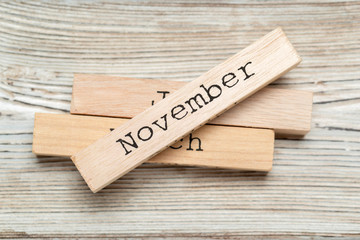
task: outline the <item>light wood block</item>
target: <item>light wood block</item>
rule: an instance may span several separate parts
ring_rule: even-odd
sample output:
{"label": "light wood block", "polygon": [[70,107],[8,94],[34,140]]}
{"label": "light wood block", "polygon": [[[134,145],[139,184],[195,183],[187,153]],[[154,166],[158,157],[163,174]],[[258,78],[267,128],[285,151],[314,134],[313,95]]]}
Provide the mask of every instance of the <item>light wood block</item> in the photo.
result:
{"label": "light wood block", "polygon": [[[270,171],[272,166],[274,143],[274,134],[273,130],[249,128],[221,126],[207,125],[197,130],[193,133],[159,154],[148,160],[154,163],[210,167],[258,171]],[[33,152],[39,155],[62,156],[70,156],[108,133],[115,127],[124,124],[129,119],[85,116],[62,114],[58,114],[36,113],[34,127]]]}
{"label": "light wood block", "polygon": [[141,113],[71,157],[83,177],[92,191],[97,192],[109,184],[157,154],[188,134],[214,118],[270,83],[297,65],[301,60],[281,29],[278,28],[201,76]]}
{"label": "light wood block", "polygon": [[[71,113],[75,114],[132,118],[138,114],[182,87],[187,83],[185,82],[147,79],[139,79],[104,75],[82,74],[76,74],[74,77],[72,98],[71,105]],[[230,126],[238,126],[274,129],[277,137],[301,137],[310,131],[311,125],[311,117],[313,97],[313,93],[308,91],[285,89],[281,89],[270,87],[265,87],[218,117],[208,123],[212,124]]]}

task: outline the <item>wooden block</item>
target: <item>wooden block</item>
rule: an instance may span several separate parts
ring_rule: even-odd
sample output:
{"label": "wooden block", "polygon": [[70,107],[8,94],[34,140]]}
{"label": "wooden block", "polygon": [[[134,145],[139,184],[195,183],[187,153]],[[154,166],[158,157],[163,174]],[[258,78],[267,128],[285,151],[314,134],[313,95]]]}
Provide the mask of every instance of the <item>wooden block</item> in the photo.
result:
{"label": "wooden block", "polygon": [[[78,74],[74,76],[72,101],[71,102],[71,114],[77,114],[131,118],[138,114],[182,87],[187,83],[163,80],[139,79],[102,75]],[[237,126],[263,128],[274,129],[277,137],[301,137],[310,131],[313,96],[312,92],[299,90],[283,89],[279,89],[271,87],[265,87],[265,88],[251,96],[213,120],[208,123],[212,124],[230,126]]]}
{"label": "wooden block", "polygon": [[[273,130],[249,128],[221,126],[207,125],[197,130],[193,133],[185,137],[177,143],[149,160],[151,162],[165,164],[198,166],[224,168],[244,170],[261,171],[270,171],[272,166],[274,143],[274,134]],[[85,116],[62,114],[58,114],[36,113],[34,127],[33,152],[39,155],[70,156],[108,133],[115,127],[124,124],[128,119]]]}
{"label": "wooden block", "polygon": [[240,52],[183,87],[122,125],[71,157],[83,177],[92,191],[96,192],[146,161],[188,134],[214,118],[270,83],[297,65],[301,60],[280,28],[273,31]]}

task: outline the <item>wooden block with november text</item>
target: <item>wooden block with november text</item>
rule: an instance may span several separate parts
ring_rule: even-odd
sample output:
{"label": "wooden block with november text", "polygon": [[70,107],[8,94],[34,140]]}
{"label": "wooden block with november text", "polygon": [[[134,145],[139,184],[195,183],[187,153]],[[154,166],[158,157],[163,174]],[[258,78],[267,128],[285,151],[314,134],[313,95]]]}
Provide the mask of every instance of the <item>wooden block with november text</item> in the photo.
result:
{"label": "wooden block with november text", "polygon": [[111,132],[72,156],[71,158],[92,191],[97,192],[109,184],[154,156],[195,130],[246,98],[253,94],[296,66],[301,60],[281,29],[278,28],[246,48],[173,93],[169,96],[115,129]]}
{"label": "wooden block with november text", "polygon": [[[77,114],[131,118],[168,96],[186,84],[186,82],[169,81],[165,80],[139,79],[103,75],[83,74],[78,74],[74,76],[72,100],[71,101],[71,114]],[[312,92],[299,90],[285,89],[280,89],[272,87],[265,87],[265,88],[251,96],[213,120],[209,123],[218,125],[252,127],[274,129],[277,137],[301,137],[310,131],[313,96]]]}
{"label": "wooden block with november text", "polygon": [[[188,135],[172,146],[149,160],[149,162],[165,164],[210,167],[245,170],[260,171],[269,171],[272,167],[274,144],[274,130],[223,126],[207,125]],[[107,134],[115,127],[124,124],[128,119],[85,116],[62,114],[58,114],[36,113],[34,125],[33,152],[39,155],[62,156],[70,156]]]}

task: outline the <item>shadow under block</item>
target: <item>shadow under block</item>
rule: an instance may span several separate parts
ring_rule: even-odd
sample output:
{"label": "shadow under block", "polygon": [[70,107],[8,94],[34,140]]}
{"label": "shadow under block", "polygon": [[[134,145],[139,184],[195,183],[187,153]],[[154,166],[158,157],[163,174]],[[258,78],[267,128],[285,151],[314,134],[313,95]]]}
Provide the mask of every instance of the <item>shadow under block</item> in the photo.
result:
{"label": "shadow under block", "polygon": [[246,98],[253,94],[296,66],[301,60],[282,30],[278,28],[246,48],[173,93],[169,96],[123,124],[95,142],[75,154],[71,158],[92,191],[95,193],[143,163],[195,130]]}
{"label": "shadow under block", "polygon": [[[135,116],[182,87],[187,83],[181,82],[164,80],[142,79],[102,75],[84,74],[76,74],[74,77],[72,98],[71,103],[71,113],[74,114],[131,118]],[[286,89],[280,89],[272,87],[266,87],[238,104],[218,117],[209,122],[211,124],[229,126],[236,126],[262,128],[274,129],[277,137],[301,137],[310,131],[313,97],[313,93],[309,91]]]}
{"label": "shadow under block", "polygon": [[[197,166],[222,168],[257,171],[270,171],[272,167],[274,144],[274,134],[273,130],[236,127],[206,125],[159,154],[150,159],[149,162],[165,164]],[[85,116],[61,114],[36,113],[34,127],[33,152],[38,155],[59,156],[70,156],[108,133],[114,128],[124,124],[129,119]]]}

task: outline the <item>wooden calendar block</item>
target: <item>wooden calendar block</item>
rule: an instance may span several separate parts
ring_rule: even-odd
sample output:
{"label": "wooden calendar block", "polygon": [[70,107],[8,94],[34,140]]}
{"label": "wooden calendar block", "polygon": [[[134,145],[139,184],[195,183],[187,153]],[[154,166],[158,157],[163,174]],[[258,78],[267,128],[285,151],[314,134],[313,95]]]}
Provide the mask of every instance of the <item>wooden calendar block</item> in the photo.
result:
{"label": "wooden calendar block", "polygon": [[[73,92],[71,104],[71,113],[75,114],[132,118],[138,114],[171,94],[186,84],[186,82],[169,81],[165,80],[140,79],[101,75],[81,74],[74,75]],[[299,90],[283,89],[271,87],[266,87],[238,104],[218,117],[209,122],[211,124],[229,126],[238,126],[274,129],[277,137],[290,137],[297,138],[301,137],[310,131],[313,96],[312,92]]]}
{"label": "wooden calendar block", "polygon": [[[273,130],[249,128],[222,126],[206,125],[185,137],[169,148],[149,160],[149,162],[165,164],[210,167],[245,170],[260,171],[269,171],[272,167],[274,144],[274,134]],[[121,125],[130,120],[127,119],[86,116],[63,114],[58,114],[36,113],[34,127],[33,152],[39,155],[62,156],[70,156],[102,137],[109,133],[113,128]]]}
{"label": "wooden calendar block", "polygon": [[297,65],[301,60],[281,29],[278,28],[246,48],[173,93],[169,96],[123,124],[95,142],[75,154],[71,158],[92,191],[97,192],[109,184],[154,156],[195,130],[270,83]]}

